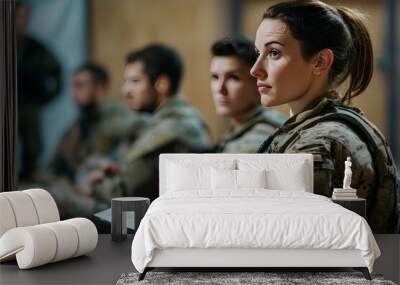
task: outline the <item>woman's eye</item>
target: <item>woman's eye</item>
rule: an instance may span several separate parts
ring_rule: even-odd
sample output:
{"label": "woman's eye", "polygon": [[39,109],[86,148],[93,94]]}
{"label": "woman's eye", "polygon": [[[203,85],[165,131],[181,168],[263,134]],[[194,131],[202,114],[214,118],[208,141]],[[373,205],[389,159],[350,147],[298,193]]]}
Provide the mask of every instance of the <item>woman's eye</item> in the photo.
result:
{"label": "woman's eye", "polygon": [[218,76],[214,74],[212,74],[211,77],[212,80],[218,80]]}
{"label": "woman's eye", "polygon": [[281,54],[281,52],[275,49],[273,49],[269,51],[268,56],[274,58],[276,58],[280,56]]}

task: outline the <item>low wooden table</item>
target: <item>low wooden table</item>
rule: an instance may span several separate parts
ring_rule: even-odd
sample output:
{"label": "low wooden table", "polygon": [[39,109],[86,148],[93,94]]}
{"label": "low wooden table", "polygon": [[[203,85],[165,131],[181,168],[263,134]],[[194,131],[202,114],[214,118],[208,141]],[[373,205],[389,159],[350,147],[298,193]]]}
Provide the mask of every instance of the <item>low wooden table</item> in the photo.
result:
{"label": "low wooden table", "polygon": [[[124,242],[111,242],[111,234],[103,234],[99,236],[99,241],[96,250],[87,255],[27,270],[19,270],[16,261],[4,263],[0,264],[0,285],[20,284],[115,284],[122,273],[132,272],[136,271],[131,261],[131,245],[133,237],[130,234]],[[400,282],[400,244],[400,235],[374,235],[382,252],[382,256],[376,260],[374,268],[374,273],[384,274],[385,279],[394,281],[396,283]]]}

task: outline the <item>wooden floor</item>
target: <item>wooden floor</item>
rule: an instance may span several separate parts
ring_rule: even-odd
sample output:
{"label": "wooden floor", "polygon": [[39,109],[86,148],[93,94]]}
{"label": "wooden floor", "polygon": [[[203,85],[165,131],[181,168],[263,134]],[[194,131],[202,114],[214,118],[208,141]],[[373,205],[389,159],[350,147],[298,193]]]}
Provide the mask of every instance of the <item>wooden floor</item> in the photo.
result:
{"label": "wooden floor", "polygon": [[[96,250],[88,255],[32,269],[26,270],[19,270],[15,261],[2,264],[0,264],[0,285],[17,284],[115,284],[122,273],[131,272],[135,271],[130,257],[132,237],[123,242],[117,243],[111,241],[110,235],[103,234],[99,236],[99,242]],[[374,273],[379,273],[384,275],[385,279],[391,280],[400,285],[400,235],[375,235],[376,239],[382,252],[382,256],[375,262]],[[326,271],[336,271],[332,267]],[[337,271],[342,271],[342,268]],[[311,269],[306,271],[313,271]]]}
{"label": "wooden floor", "polygon": [[400,234],[392,235],[374,235],[381,251],[381,257],[377,259],[374,265],[374,272],[376,272],[384,275],[385,279],[391,280],[397,284],[400,284]]}

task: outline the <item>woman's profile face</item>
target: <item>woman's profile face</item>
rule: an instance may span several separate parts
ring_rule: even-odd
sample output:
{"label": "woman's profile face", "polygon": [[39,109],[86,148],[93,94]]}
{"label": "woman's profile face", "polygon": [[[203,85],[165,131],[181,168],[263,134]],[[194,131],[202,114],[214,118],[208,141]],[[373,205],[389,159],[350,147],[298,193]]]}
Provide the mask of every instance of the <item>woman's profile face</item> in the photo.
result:
{"label": "woman's profile face", "polygon": [[301,52],[300,42],[293,37],[289,28],[284,22],[276,19],[264,19],[257,30],[255,44],[256,48],[259,52],[259,56],[256,62],[250,71],[251,75],[257,78],[257,82],[258,90],[261,96],[261,104],[268,107],[281,105],[287,103],[292,103],[302,98],[309,90],[313,81],[312,70],[312,64],[304,59]]}

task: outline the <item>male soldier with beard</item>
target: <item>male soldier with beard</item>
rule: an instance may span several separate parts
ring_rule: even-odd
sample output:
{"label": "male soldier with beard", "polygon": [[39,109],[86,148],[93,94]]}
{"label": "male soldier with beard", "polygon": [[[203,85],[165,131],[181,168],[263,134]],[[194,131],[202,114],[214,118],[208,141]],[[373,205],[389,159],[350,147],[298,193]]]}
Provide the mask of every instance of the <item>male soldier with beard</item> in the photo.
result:
{"label": "male soldier with beard", "polygon": [[109,77],[107,71],[99,65],[91,63],[87,63],[79,67],[74,73],[72,85],[72,92],[74,100],[79,109],[79,115],[77,119],[65,133],[56,151],[53,159],[50,164],[50,173],[53,178],[64,178],[71,182],[75,181],[78,168],[91,156],[109,156],[122,140],[134,133],[133,129],[139,122],[139,116],[131,113],[129,109],[123,104],[108,96]]}

